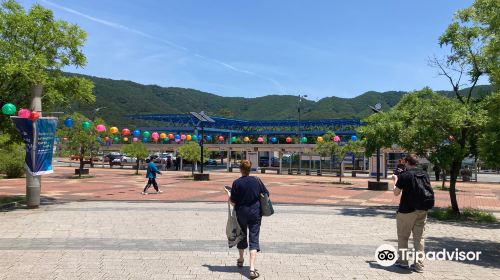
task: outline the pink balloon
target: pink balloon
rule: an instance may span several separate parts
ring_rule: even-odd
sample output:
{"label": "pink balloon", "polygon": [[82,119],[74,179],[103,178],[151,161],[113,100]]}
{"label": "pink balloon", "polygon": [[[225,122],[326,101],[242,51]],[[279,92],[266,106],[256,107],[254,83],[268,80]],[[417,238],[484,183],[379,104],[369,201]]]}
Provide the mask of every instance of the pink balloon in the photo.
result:
{"label": "pink balloon", "polygon": [[181,140],[185,140],[186,139],[186,135],[182,134],[181,134],[180,138],[181,136]]}
{"label": "pink balloon", "polygon": [[138,142],[138,138],[136,137],[135,137],[131,140],[134,142]]}
{"label": "pink balloon", "polygon": [[181,141],[181,139],[175,139],[175,143],[176,141],[177,143]]}
{"label": "pink balloon", "polygon": [[96,126],[96,130],[99,132],[103,132],[106,131],[106,127],[104,125],[100,124]]}
{"label": "pink balloon", "polygon": [[157,132],[153,132],[152,134],[152,138],[156,140],[158,140],[159,136],[159,133]]}
{"label": "pink balloon", "polygon": [[340,141],[340,137],[339,136],[335,136],[333,140],[336,142],[339,142]]}
{"label": "pink balloon", "polygon": [[258,137],[257,141],[260,143],[264,142],[263,141],[263,137]]}
{"label": "pink balloon", "polygon": [[25,108],[18,110],[18,117],[23,118],[30,118],[31,114],[31,111],[27,109],[23,109]]}

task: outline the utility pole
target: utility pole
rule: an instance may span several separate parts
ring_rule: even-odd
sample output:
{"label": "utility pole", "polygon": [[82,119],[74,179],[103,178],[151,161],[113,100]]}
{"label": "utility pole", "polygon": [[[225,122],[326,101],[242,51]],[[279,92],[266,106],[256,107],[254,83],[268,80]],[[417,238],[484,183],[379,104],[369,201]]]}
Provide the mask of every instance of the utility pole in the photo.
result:
{"label": "utility pole", "polygon": [[[28,208],[38,208],[40,204],[41,182],[41,175],[33,175],[27,172],[26,177],[26,196],[27,204]],[[30,107],[31,111],[35,111],[40,113],[40,118],[42,115],[42,99],[43,85],[39,84],[35,84],[31,89],[32,95]],[[34,129],[33,134],[33,146],[35,147],[36,136],[36,132]],[[32,159],[34,159],[34,153],[36,152],[34,148],[32,148]],[[33,126],[36,126],[33,121]]]}

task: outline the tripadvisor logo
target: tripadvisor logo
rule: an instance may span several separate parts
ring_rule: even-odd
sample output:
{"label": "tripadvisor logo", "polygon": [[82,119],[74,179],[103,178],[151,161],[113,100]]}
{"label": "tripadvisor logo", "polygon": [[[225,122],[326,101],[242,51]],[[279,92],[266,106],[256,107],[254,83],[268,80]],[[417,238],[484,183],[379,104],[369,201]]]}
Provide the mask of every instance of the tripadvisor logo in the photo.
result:
{"label": "tripadvisor logo", "polygon": [[415,251],[415,249],[402,249],[398,252],[393,246],[387,244],[383,244],[377,248],[375,254],[375,258],[378,264],[386,267],[394,265],[399,257],[402,261],[406,262],[412,260],[419,261],[428,260],[432,261],[437,260],[442,261],[446,260],[457,261],[479,261],[482,251],[462,251],[457,248],[450,251],[446,249],[443,249],[439,251],[429,251],[425,253],[420,251]]}

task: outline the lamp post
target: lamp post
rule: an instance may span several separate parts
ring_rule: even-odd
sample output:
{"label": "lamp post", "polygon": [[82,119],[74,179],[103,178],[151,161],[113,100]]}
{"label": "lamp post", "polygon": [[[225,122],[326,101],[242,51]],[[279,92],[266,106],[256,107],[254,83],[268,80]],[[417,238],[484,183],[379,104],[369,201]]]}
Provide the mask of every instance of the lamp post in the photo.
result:
{"label": "lamp post", "polygon": [[204,171],[204,128],[206,123],[215,123],[215,121],[204,113],[202,110],[200,113],[194,112],[190,112],[191,115],[195,117],[198,121],[198,122],[195,127],[199,127],[201,130],[201,134],[202,134],[200,142],[201,156],[201,173],[195,173],[194,176],[194,180],[197,181],[202,181],[209,180],[209,174],[207,173],[203,173]]}
{"label": "lamp post", "polygon": [[[301,103],[303,98],[307,98],[309,96],[307,95],[303,95],[299,94],[298,97],[298,130],[299,140],[300,144],[302,142],[301,123]],[[299,165],[298,174],[302,173],[301,172],[301,151],[299,151]]]}
{"label": "lamp post", "polygon": [[[368,189],[371,190],[388,190],[388,183],[386,182],[381,182],[380,179],[380,147],[377,147],[376,156],[376,180],[375,182],[371,181],[368,182]],[[381,112],[381,105],[382,104],[378,103],[374,106],[369,106],[375,114]]]}

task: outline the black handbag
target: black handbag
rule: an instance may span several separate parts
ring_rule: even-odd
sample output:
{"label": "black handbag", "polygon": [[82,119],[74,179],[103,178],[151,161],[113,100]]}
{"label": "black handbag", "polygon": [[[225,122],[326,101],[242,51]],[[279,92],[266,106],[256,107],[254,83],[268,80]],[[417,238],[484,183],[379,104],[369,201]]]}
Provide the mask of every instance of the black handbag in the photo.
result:
{"label": "black handbag", "polygon": [[262,216],[270,216],[274,214],[274,211],[272,203],[270,199],[269,200],[268,192],[264,191],[265,187],[260,178],[256,178],[259,180],[260,186],[260,195],[259,200],[260,198],[260,204],[261,212]]}

